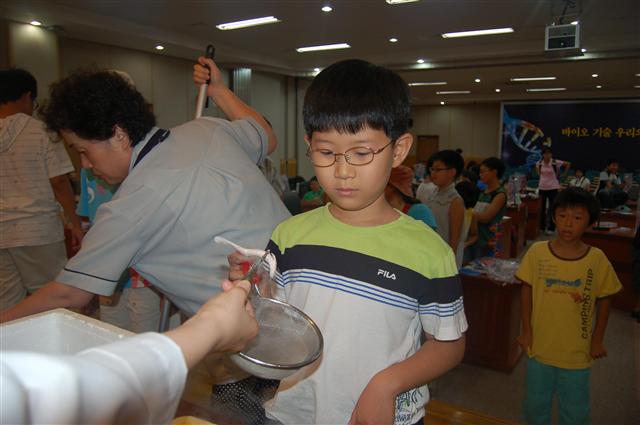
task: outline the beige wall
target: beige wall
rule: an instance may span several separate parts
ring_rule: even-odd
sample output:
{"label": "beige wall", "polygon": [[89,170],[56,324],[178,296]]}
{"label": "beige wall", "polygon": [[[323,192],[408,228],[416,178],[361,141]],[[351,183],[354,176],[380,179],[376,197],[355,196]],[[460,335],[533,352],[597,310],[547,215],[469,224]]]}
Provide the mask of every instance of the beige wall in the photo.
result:
{"label": "beige wall", "polygon": [[[98,68],[119,69],[131,75],[138,89],[153,106],[160,127],[173,127],[194,117],[197,91],[191,80],[193,62],[170,57],[165,54],[156,54],[64,38],[58,39],[54,33],[29,25],[4,22],[8,36],[6,57],[10,66],[21,66],[31,71],[38,78],[41,97],[46,97],[48,84],[78,68]],[[271,122],[279,142],[278,148],[271,156],[277,165],[283,158],[294,162],[298,174],[308,179],[314,175],[313,168],[306,158],[306,146],[301,112],[305,93],[310,80],[252,71],[251,92],[252,105]],[[441,149],[462,147],[465,157],[484,157],[498,154],[500,104],[484,104],[433,106],[416,106],[413,111],[414,125],[412,132],[416,135],[438,135]],[[213,104],[202,113],[209,116],[222,116],[221,112]],[[228,84],[229,73],[223,69],[223,76]],[[0,62],[4,52],[0,46]]]}
{"label": "beige wall", "polygon": [[467,157],[480,157],[495,156],[499,154],[500,103],[484,103],[483,104],[432,106],[417,106],[413,108],[414,126],[411,132],[416,135],[439,135],[439,149],[454,149],[459,148],[463,149],[463,155]]}
{"label": "beige wall", "polygon": [[7,46],[8,52],[7,57],[9,66],[22,68],[33,74],[38,83],[38,100],[46,99],[48,95],[48,86],[59,78],[58,39],[54,32],[26,24],[7,22]]}

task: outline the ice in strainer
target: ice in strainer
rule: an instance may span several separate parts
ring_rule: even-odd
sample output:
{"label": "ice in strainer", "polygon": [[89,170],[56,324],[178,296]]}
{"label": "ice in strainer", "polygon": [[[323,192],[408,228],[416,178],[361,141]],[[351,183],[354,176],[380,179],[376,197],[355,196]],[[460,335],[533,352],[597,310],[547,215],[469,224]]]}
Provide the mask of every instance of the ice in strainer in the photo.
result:
{"label": "ice in strainer", "polygon": [[[261,279],[272,279],[263,266],[265,262],[269,264],[270,271],[274,271],[275,261],[272,254],[263,250],[263,254],[251,266],[244,279],[248,280],[253,283],[249,298],[255,313],[259,328],[258,336],[247,345],[244,350],[231,356],[231,360],[247,372],[259,377],[269,379],[283,379],[316,360],[321,355],[323,348],[323,338],[319,329],[310,317],[297,308],[285,302],[261,296],[257,285],[252,282],[255,275],[260,275]],[[226,243],[226,240],[215,239],[219,242]]]}

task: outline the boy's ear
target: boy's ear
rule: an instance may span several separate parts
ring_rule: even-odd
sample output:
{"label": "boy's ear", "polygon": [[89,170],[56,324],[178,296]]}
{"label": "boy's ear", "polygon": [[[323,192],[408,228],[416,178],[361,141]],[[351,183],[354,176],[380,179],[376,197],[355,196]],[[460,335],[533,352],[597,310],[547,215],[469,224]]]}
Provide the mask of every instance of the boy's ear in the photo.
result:
{"label": "boy's ear", "polygon": [[394,168],[402,164],[406,158],[410,151],[411,147],[413,143],[413,135],[410,133],[405,133],[398,138],[393,146],[393,166]]}

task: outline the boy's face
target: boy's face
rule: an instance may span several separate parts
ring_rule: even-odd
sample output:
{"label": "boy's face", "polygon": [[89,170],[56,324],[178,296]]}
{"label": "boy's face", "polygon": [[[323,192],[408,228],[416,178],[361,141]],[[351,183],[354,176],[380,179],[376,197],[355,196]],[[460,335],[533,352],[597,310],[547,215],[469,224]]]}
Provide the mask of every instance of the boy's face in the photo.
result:
{"label": "boy's face", "polygon": [[589,222],[590,218],[588,211],[585,207],[579,206],[572,207],[558,208],[555,210],[554,220],[557,230],[558,238],[567,242],[571,242],[580,239],[582,235],[590,226]]}
{"label": "boy's face", "polygon": [[582,171],[578,169],[579,170],[576,170],[575,175],[578,179],[579,178],[583,176],[583,172]]}
{"label": "boy's face", "polygon": [[321,188],[317,180],[313,180],[309,182],[309,187],[311,191],[316,192],[320,191]]}
{"label": "boy's face", "polygon": [[373,161],[365,165],[350,165],[342,155],[337,156],[334,164],[327,167],[319,167],[314,165],[315,173],[320,185],[332,202],[332,213],[346,223],[369,222],[375,221],[377,216],[384,217],[380,212],[387,212],[390,208],[385,199],[384,193],[392,168],[401,164],[408,153],[413,140],[411,135],[407,133],[399,137],[394,144],[390,144],[390,138],[381,130],[376,130],[367,127],[355,134],[347,133],[340,133],[335,130],[313,133],[311,139],[306,138],[311,150],[320,149],[328,153],[344,154],[348,149],[359,148],[367,148],[377,151],[383,148],[380,152],[374,155]]}
{"label": "boy's face", "polygon": [[430,174],[432,182],[439,187],[445,187],[451,184],[455,179],[456,172],[455,168],[450,167],[438,160],[433,163],[430,169]]}

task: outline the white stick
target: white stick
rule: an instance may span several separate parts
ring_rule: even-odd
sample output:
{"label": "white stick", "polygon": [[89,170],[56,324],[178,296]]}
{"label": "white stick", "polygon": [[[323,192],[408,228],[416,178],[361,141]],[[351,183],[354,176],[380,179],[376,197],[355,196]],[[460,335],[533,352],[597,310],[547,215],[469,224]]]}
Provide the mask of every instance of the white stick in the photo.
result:
{"label": "white stick", "polygon": [[197,99],[196,106],[196,111],[195,118],[197,119],[201,117],[202,116],[203,106],[204,102],[206,98],[207,84],[202,84],[200,87]]}

